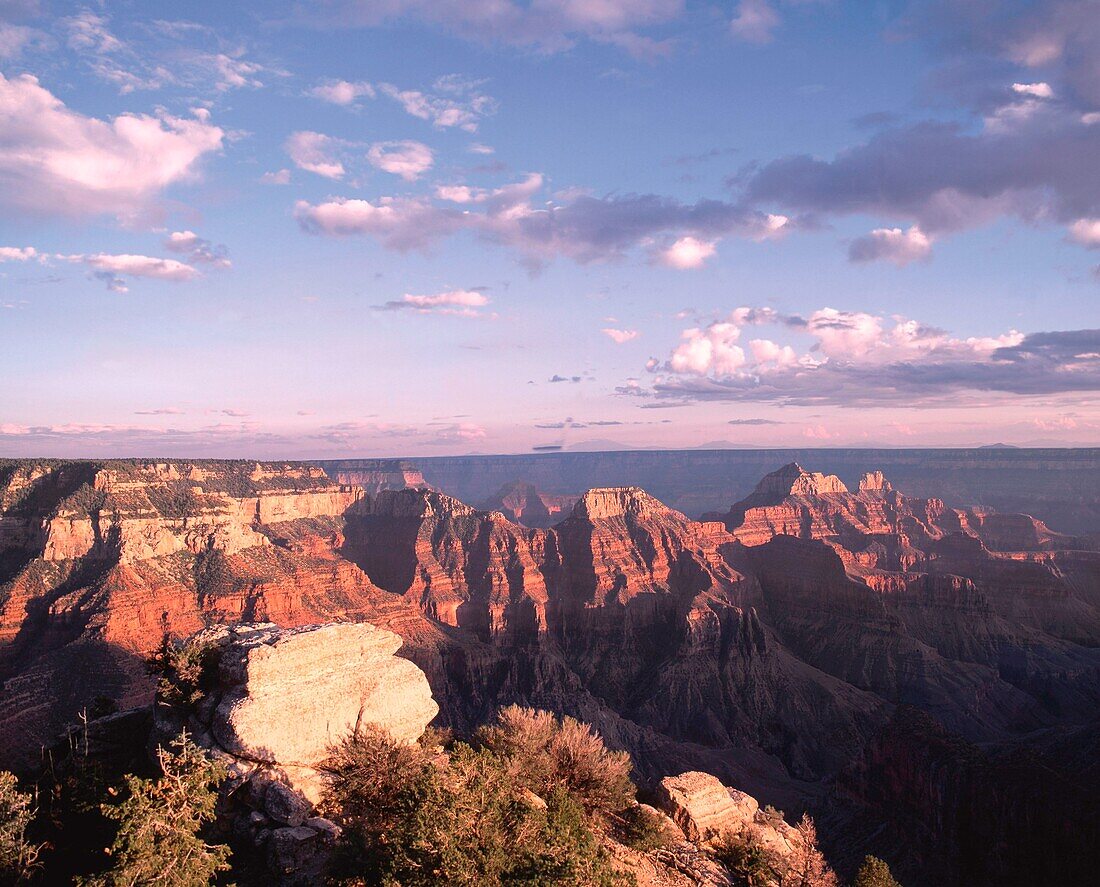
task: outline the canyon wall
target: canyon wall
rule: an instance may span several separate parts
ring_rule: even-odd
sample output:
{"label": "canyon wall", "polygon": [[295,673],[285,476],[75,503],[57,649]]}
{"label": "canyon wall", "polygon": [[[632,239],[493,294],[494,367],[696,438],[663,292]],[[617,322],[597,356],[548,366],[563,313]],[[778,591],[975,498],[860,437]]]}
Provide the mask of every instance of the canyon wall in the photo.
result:
{"label": "canyon wall", "polygon": [[[787,464],[703,522],[694,520],[637,486],[597,486],[581,494],[565,517],[546,528],[526,526],[395,474],[379,480],[373,492],[336,482],[317,466],[267,463],[26,463],[6,464],[0,489],[0,766],[30,766],[43,745],[83,709],[125,708],[149,700],[152,687],[143,660],[166,637],[185,637],[205,627],[263,621],[290,628],[325,622],[368,622],[401,638],[398,653],[424,671],[439,709],[438,722],[465,733],[511,701],[573,715],[594,724],[609,743],[632,752],[640,781],[653,786],[670,773],[705,771],[791,812],[810,807],[842,823],[895,820],[886,800],[869,789],[855,768],[878,748],[898,748],[896,712],[913,706],[962,748],[1027,746],[1056,730],[1086,730],[1100,709],[1100,554],[1089,539],[1056,532],[1035,518],[950,505],[941,497],[909,496],[897,479],[869,464],[851,481]],[[932,764],[911,770],[912,792],[937,791]],[[1057,813],[1027,803],[1020,812],[1063,827]]]}

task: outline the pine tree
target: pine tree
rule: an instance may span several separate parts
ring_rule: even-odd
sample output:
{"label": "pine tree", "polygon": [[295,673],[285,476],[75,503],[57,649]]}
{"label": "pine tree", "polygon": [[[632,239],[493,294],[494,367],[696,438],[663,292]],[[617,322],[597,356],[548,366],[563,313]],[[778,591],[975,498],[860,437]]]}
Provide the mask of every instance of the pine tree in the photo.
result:
{"label": "pine tree", "polygon": [[893,876],[888,864],[875,856],[869,855],[864,858],[852,887],[902,887]]}
{"label": "pine tree", "polygon": [[91,887],[132,887],[157,884],[167,887],[189,887],[210,882],[216,872],[228,869],[229,847],[207,844],[198,833],[214,818],[218,786],[226,777],[224,767],[210,760],[184,733],[172,743],[172,751],[158,747],[157,756],[162,775],[156,779],[144,779],[131,775],[125,777],[127,796],[120,804],[103,806],[104,814],[118,822],[118,833],[109,853],[116,863],[112,869],[86,882]]}

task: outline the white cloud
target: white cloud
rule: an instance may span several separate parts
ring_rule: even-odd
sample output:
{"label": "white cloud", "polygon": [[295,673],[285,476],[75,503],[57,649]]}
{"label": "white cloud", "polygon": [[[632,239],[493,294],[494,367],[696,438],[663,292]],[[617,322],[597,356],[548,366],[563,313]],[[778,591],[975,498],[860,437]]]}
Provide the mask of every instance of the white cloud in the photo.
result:
{"label": "white cloud", "polygon": [[87,8],[77,14],[62,21],[69,34],[68,45],[75,50],[89,50],[100,53],[116,52],[124,48],[124,44],[110,32],[107,26],[107,19],[97,15]]}
{"label": "white cloud", "polygon": [[608,328],[604,328],[600,331],[609,337],[617,344],[623,344],[635,339],[639,336],[639,332],[635,330]]}
{"label": "white cloud", "polygon": [[177,260],[131,254],[100,254],[66,256],[71,261],[79,261],[97,270],[127,276],[148,278],[180,282],[190,280],[198,276],[198,271],[193,267]]}
{"label": "white cloud", "polygon": [[374,98],[376,93],[374,88],[370,83],[363,81],[351,82],[344,80],[338,80],[319,85],[310,90],[309,94],[323,101],[338,105],[345,106],[353,104],[361,97]]}
{"label": "white cloud", "polygon": [[[373,201],[340,197],[316,205],[300,200],[294,214],[306,232],[331,235],[367,234],[377,237],[386,245],[396,249],[427,248],[443,237],[462,230],[475,232],[487,240],[516,249],[525,265],[534,268],[553,258],[564,256],[580,263],[620,259],[636,248],[648,249],[653,260],[680,263],[674,267],[698,267],[712,252],[719,236],[740,236],[759,241],[786,229],[786,222],[779,224],[776,217],[735,204],[711,200],[689,205],[654,194],[629,194],[598,198],[585,193],[557,193],[554,200],[536,200],[536,195],[543,190],[544,180],[540,173],[529,173],[522,180],[488,191],[457,186],[443,186],[434,193],[440,204],[427,197],[388,197]],[[657,251],[653,244],[665,241],[674,232],[682,235],[670,251]]]}
{"label": "white cloud", "polygon": [[[916,407],[976,403],[988,405],[991,397],[1096,391],[1100,386],[1100,331],[1086,329],[1025,334],[1012,330],[997,335],[957,337],[913,319],[825,307],[806,316],[781,314],[771,309],[743,308],[708,326],[684,330],[666,360],[651,359],[646,367],[655,378],[651,389],[618,393],[688,400],[743,400],[783,404],[856,406],[899,404]],[[774,327],[777,334],[752,340],[744,350],[739,342],[746,326]]]}
{"label": "white cloud", "polygon": [[673,351],[667,364],[671,372],[701,375],[712,373],[721,375],[735,373],[746,364],[746,356],[744,350],[736,344],[741,334],[741,329],[737,324],[726,321],[714,323],[705,328],[694,328],[686,330],[681,334],[682,341]]}
{"label": "white cloud", "polygon": [[1013,83],[1012,88],[1015,93],[1041,99],[1048,99],[1052,98],[1054,94],[1050,85],[1045,82],[1038,82],[1034,83]]}
{"label": "white cloud", "polygon": [[374,203],[361,199],[337,198],[315,205],[301,199],[295,204],[294,216],[308,232],[339,236],[366,234],[376,236],[388,247],[399,250],[426,248],[438,238],[461,228],[465,221],[460,213],[442,211],[425,199],[384,197]]}
{"label": "white cloud", "polygon": [[695,269],[702,267],[708,258],[712,257],[716,251],[716,244],[711,241],[701,240],[691,236],[685,236],[678,239],[670,246],[659,253],[659,259],[661,263],[673,268],[682,270]]}
{"label": "white cloud", "polygon": [[489,145],[474,142],[470,144],[467,149],[470,153],[480,155],[491,155],[495,153],[495,149]]}
{"label": "white cloud", "polygon": [[[60,22],[68,34],[68,46],[83,57],[94,75],[117,86],[123,95],[138,90],[156,90],[166,86],[206,89],[222,92],[240,88],[257,88],[263,85],[259,75],[266,73],[285,74],[244,58],[244,48],[223,51],[213,29],[184,22],[153,21],[145,28],[140,41],[140,51],[111,32],[107,17],[86,9]],[[202,37],[215,44],[213,48],[196,48],[187,38]]]}
{"label": "white cloud", "polygon": [[40,256],[35,247],[0,247],[0,262],[13,261],[27,261]]}
{"label": "white cloud", "polygon": [[126,278],[145,278],[177,282],[187,282],[201,275],[195,267],[177,260],[134,254],[46,254],[36,253],[37,257],[43,262],[57,260],[82,264],[92,269],[92,276],[104,282],[111,291],[125,293],[129,291]]}
{"label": "white cloud", "polygon": [[332,179],[340,179],[345,175],[346,169],[337,154],[346,145],[343,141],[317,132],[309,131],[299,131],[292,134],[285,143],[285,149],[292,162],[301,169]]}
{"label": "white cloud", "polygon": [[236,55],[230,55],[223,53],[213,53],[211,54],[200,54],[194,57],[193,63],[198,66],[208,66],[216,73],[215,88],[222,92],[232,88],[258,88],[264,85],[257,75],[266,69],[260,64],[248,61]]}
{"label": "white cloud", "polygon": [[489,298],[477,290],[453,290],[427,295],[405,294],[401,300],[390,301],[379,307],[381,310],[390,311],[406,310],[421,314],[436,314],[474,318],[485,316],[481,309],[490,303]]}
{"label": "white cloud", "polygon": [[767,0],[740,0],[735,14],[730,24],[730,30],[734,37],[752,43],[767,43],[773,39],[773,31],[780,25],[780,16]]}
{"label": "white cloud", "polygon": [[849,259],[854,262],[867,262],[879,260],[887,260],[901,267],[913,261],[927,259],[931,254],[933,240],[915,225],[905,230],[898,228],[883,228],[875,229],[865,236],[857,239],[851,244],[849,251]]}
{"label": "white cloud", "polygon": [[277,185],[286,185],[290,183],[291,179],[291,175],[290,170],[285,168],[277,171],[271,171],[263,173],[260,178],[260,182],[264,184]]}
{"label": "white cloud", "polygon": [[403,90],[390,83],[380,83],[377,87],[378,92],[398,102],[409,115],[431,122],[437,128],[457,127],[467,132],[476,132],[482,118],[495,113],[497,106],[495,99],[478,91],[481,81],[470,81],[450,75],[435,81],[436,93],[430,93],[417,90]]}
{"label": "white cloud", "polygon": [[1081,218],[1069,225],[1069,236],[1072,241],[1088,248],[1100,248],[1100,218]]}
{"label": "white cloud", "polygon": [[755,363],[759,365],[773,364],[777,366],[790,366],[798,362],[797,352],[789,345],[781,345],[769,339],[754,339],[749,342],[749,347]]}
{"label": "white cloud", "polygon": [[7,79],[0,73],[0,202],[39,214],[89,214],[114,213],[124,217],[147,210],[168,186],[195,178],[200,158],[222,147],[224,132],[206,120],[179,118],[162,111],[157,116],[122,114],[109,122],[73,112],[29,74]]}
{"label": "white cloud", "polygon": [[422,174],[432,167],[434,160],[433,151],[426,145],[419,142],[406,140],[374,143],[370,148],[367,155],[369,162],[378,169],[397,175],[407,181],[414,181]]}

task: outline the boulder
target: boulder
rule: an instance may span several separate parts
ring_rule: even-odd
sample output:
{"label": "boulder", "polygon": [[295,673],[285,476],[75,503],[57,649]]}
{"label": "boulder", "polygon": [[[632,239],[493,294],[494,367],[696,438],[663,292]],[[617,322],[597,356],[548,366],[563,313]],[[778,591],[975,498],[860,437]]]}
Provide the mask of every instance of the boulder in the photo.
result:
{"label": "boulder", "polygon": [[293,827],[301,826],[310,814],[312,806],[303,796],[286,785],[278,782],[271,782],[264,797],[264,810],[269,817],[279,823]]}
{"label": "boulder", "polygon": [[327,757],[329,748],[361,725],[380,724],[400,741],[415,742],[438,711],[425,675],[412,662],[394,656],[402,640],[392,632],[367,624],[338,623],[301,629],[280,629],[274,626],[239,626],[214,630],[216,638],[198,637],[221,646],[218,669],[222,693],[209,725],[219,747],[235,757],[278,766],[314,767]]}
{"label": "boulder", "polygon": [[704,841],[728,831],[738,833],[748,824],[752,824],[759,806],[755,799],[743,793],[730,791],[713,775],[692,770],[679,775],[664,778],[656,789],[659,804],[690,840]]}
{"label": "boulder", "polygon": [[715,777],[710,774],[692,771],[663,779],[656,789],[658,803],[689,840],[698,843],[707,843],[727,833],[736,836],[749,834],[768,850],[782,859],[791,853],[793,830],[779,815],[766,815],[755,798],[743,792],[725,786]]}

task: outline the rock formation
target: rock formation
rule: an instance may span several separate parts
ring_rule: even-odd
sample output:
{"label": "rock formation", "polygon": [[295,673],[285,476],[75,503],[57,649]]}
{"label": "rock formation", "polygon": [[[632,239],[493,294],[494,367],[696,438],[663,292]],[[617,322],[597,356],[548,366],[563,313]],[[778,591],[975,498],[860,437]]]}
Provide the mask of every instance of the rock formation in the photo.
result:
{"label": "rock formation", "polygon": [[706,844],[731,838],[752,839],[779,860],[784,860],[791,854],[795,831],[783,818],[779,811],[762,811],[759,802],[752,796],[733,788],[728,788],[710,773],[688,772],[662,779],[655,791],[660,806],[681,829],[689,841]]}
{"label": "rock formation", "polygon": [[538,528],[548,528],[565,516],[576,500],[576,496],[549,495],[541,492],[532,484],[516,481],[504,485],[493,495],[484,500],[479,507],[482,511],[499,511],[509,520],[527,527]]}
{"label": "rock formation", "polygon": [[331,747],[362,725],[380,726],[402,741],[415,742],[438,711],[425,676],[413,663],[393,656],[402,643],[397,635],[366,623],[337,623],[286,630],[270,624],[245,624],[204,629],[187,642],[205,652],[206,687],[201,697],[186,703],[159,699],[154,710],[154,740],[164,743],[185,730],[216,759],[226,764],[231,777],[224,789],[223,817],[231,815],[239,838],[242,832],[265,854],[274,880],[281,884],[309,884],[324,867],[340,830],[334,823],[314,814],[325,784],[317,767],[329,756]]}
{"label": "rock formation", "polygon": [[270,624],[243,624],[210,628],[196,634],[188,643],[216,651],[217,682],[195,710],[196,722],[184,724],[208,743],[241,762],[296,768],[313,768],[327,756],[329,748],[363,724],[381,724],[400,741],[414,742],[439,711],[424,674],[411,662],[393,656],[403,643],[398,635],[366,623],[338,623],[285,630]]}

